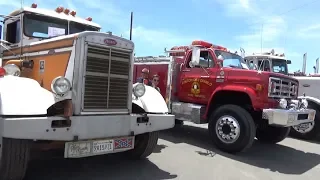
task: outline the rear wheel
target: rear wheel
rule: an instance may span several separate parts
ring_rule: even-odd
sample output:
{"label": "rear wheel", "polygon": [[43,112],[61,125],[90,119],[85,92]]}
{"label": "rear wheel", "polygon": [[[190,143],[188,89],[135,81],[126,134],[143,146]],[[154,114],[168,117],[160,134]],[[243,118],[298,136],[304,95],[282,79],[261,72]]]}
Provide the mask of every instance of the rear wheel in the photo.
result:
{"label": "rear wheel", "polygon": [[251,147],[254,141],[255,134],[256,130],[255,124],[250,114],[246,110],[239,106],[235,105],[223,105],[213,112],[209,120],[208,130],[211,138],[216,146],[223,151],[230,153],[234,153],[244,151]]}
{"label": "rear wheel", "polygon": [[159,133],[158,131],[154,132],[151,132],[138,135],[135,138],[135,145],[134,149],[130,150],[127,152],[131,158],[136,159],[142,159],[148,157],[153,151],[157,144]]}
{"label": "rear wheel", "polygon": [[30,156],[30,142],[27,140],[3,138],[1,148],[2,152],[0,160],[0,180],[21,180],[24,178],[27,168],[28,163]]}
{"label": "rear wheel", "polygon": [[320,135],[320,111],[318,110],[318,106],[311,104],[310,103],[309,108],[312,109],[316,110],[316,114],[315,117],[314,122],[310,123],[306,123],[295,126],[294,125],[291,129],[290,135],[297,138],[301,139],[310,140],[314,139]]}
{"label": "rear wheel", "polygon": [[265,143],[274,144],[280,142],[285,139],[288,135],[290,131],[290,127],[280,127],[268,126],[268,125],[266,126],[257,128],[256,137],[260,142]]}

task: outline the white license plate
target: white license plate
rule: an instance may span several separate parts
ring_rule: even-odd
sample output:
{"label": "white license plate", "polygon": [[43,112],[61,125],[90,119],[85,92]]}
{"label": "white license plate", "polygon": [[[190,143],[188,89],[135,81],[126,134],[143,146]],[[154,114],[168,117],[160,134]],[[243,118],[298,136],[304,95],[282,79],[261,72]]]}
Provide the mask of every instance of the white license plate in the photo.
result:
{"label": "white license plate", "polygon": [[113,151],[114,149],[114,140],[102,140],[98,141],[94,141],[76,142],[67,142],[65,145],[65,158],[71,158],[84,157],[91,156],[99,154],[106,154]]}

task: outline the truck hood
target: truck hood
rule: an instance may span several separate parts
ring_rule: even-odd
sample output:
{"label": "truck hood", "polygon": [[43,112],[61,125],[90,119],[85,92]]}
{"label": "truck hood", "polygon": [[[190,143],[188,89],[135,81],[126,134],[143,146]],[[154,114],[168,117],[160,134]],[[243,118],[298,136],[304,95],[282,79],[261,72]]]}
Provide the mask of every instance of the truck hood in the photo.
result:
{"label": "truck hood", "polygon": [[297,79],[294,78],[289,76],[278,73],[269,72],[253,70],[242,69],[228,68],[223,68],[224,71],[227,76],[228,80],[236,79],[238,83],[239,82],[249,82],[247,81],[258,83],[258,82],[261,83],[261,81],[267,84],[269,80],[269,77],[283,78],[298,82]]}

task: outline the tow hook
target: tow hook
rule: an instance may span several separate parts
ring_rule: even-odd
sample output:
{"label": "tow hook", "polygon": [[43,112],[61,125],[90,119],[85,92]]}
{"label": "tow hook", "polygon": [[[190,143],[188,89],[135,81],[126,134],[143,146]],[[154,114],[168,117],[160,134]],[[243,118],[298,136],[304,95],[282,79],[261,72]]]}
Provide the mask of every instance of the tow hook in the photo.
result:
{"label": "tow hook", "polygon": [[137,123],[148,123],[149,122],[149,118],[145,112],[142,117],[137,117]]}

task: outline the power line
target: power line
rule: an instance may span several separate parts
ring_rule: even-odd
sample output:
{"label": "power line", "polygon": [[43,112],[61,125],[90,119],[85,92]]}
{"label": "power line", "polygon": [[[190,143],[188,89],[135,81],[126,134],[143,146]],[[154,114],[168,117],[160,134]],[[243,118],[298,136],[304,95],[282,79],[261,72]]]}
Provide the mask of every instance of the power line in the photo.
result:
{"label": "power line", "polygon": [[278,14],[278,16],[286,14],[295,10],[297,10],[309,5],[314,3],[320,1],[320,0],[316,0],[306,3],[300,5],[286,11],[282,13]]}

